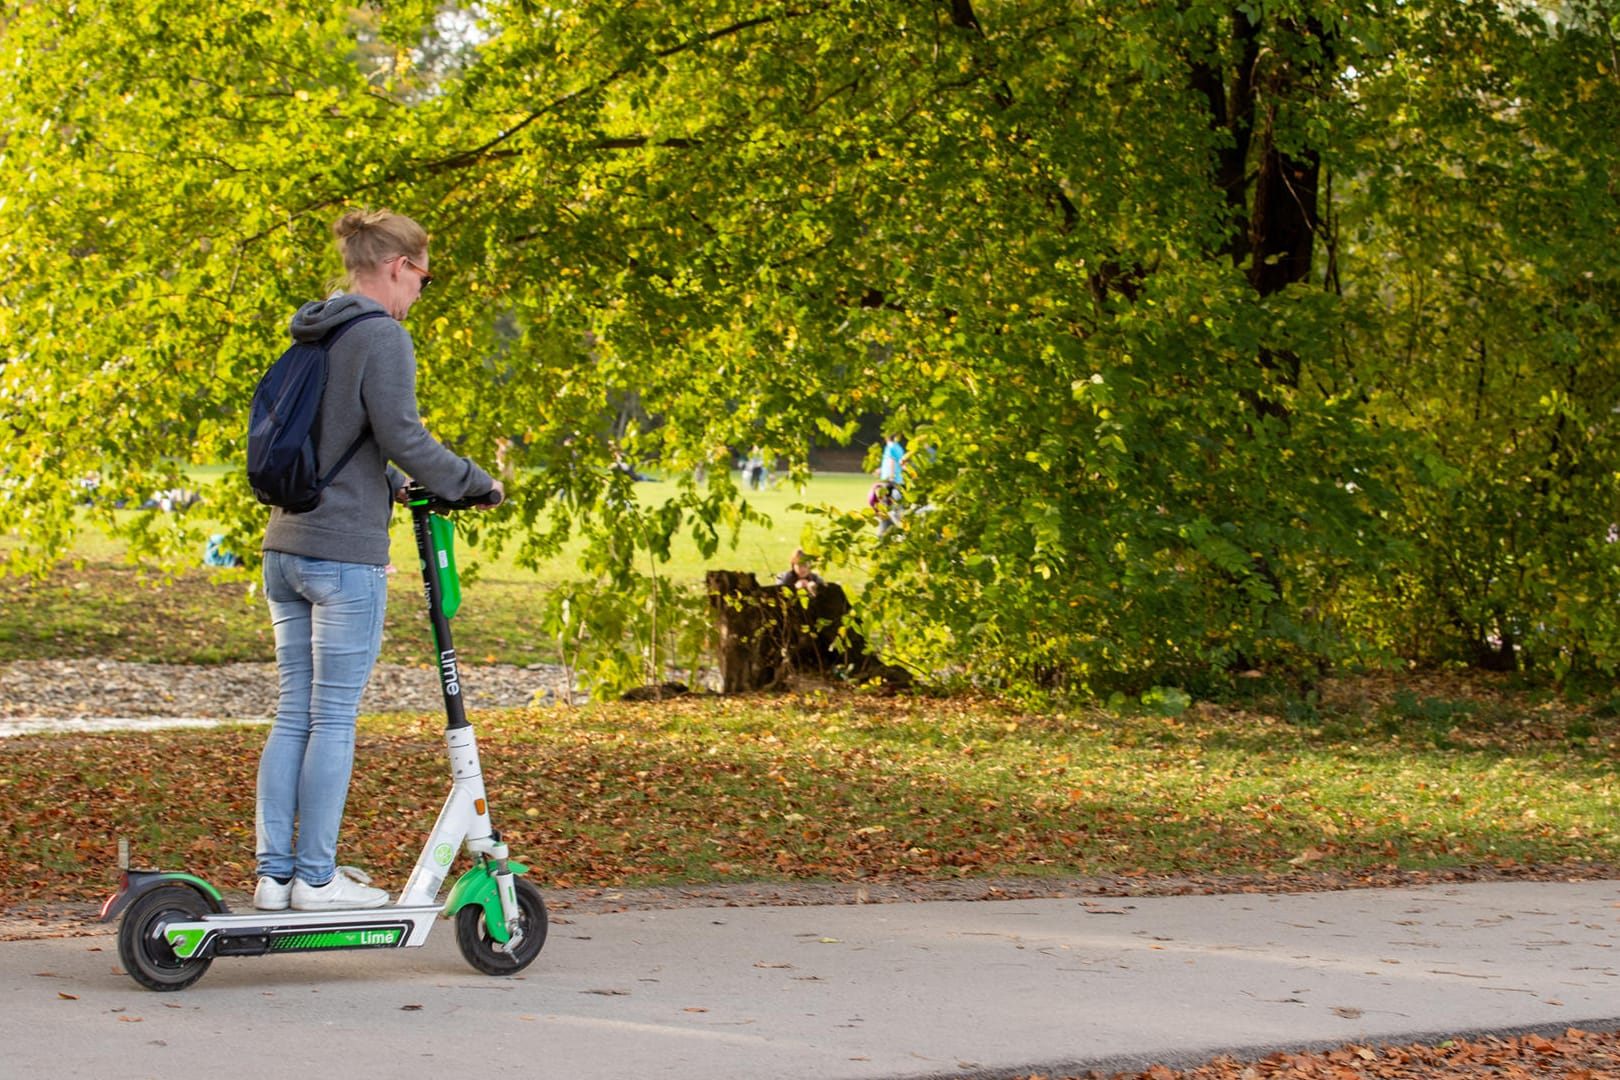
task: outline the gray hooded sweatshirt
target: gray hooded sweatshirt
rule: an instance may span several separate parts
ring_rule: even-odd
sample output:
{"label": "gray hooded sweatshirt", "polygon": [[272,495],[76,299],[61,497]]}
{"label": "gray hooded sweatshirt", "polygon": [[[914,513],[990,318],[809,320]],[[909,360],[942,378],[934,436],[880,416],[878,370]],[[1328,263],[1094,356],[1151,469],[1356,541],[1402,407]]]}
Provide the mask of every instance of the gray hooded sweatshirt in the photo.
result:
{"label": "gray hooded sweatshirt", "polygon": [[[363,431],[369,433],[357,452],[326,489],[316,509],[298,515],[273,507],[262,549],[343,562],[382,565],[389,563],[389,526],[395,488],[402,478],[390,475],[389,463],[444,498],[457,499],[491,490],[493,479],[469,459],[457,456],[435,440],[422,424],[416,404],[416,364],[412,339],[403,326],[391,317],[366,319],[349,328],[330,351],[328,380],[320,407],[319,468],[322,476]],[[361,295],[342,294],[303,305],[290,322],[294,341],[315,342],[340,323],[366,311],[385,311],[378,301]]]}

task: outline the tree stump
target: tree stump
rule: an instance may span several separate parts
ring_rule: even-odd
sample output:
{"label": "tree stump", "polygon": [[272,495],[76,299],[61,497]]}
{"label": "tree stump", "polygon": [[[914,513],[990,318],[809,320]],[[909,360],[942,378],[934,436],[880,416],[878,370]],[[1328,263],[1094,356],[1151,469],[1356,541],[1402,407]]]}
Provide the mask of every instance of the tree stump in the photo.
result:
{"label": "tree stump", "polygon": [[889,684],[909,685],[908,673],[882,664],[866,652],[865,638],[843,623],[851,608],[842,586],[827,582],[808,590],[758,583],[753,572],[712,571],[707,574],[707,592],[717,631],[719,667],[723,694],[782,687],[797,673],[813,673],[825,676],[840,670],[855,678],[880,678]]}

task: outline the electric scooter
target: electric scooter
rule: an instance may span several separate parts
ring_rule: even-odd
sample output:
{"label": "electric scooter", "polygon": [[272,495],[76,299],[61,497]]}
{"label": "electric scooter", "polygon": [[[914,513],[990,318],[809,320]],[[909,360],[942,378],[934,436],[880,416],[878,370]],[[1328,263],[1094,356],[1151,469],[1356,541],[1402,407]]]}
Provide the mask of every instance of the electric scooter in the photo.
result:
{"label": "electric scooter", "polygon": [[[446,716],[446,736],[452,779],[450,792],[397,903],[377,909],[232,913],[218,888],[190,873],[130,869],[128,841],[119,843],[120,888],[102,907],[103,922],[120,916],[119,955],[125,970],[141,985],[156,991],[176,991],[192,985],[218,957],[355,949],[407,948],[424,945],[436,918],[454,918],[460,952],[474,968],[489,975],[509,975],[524,970],[541,953],[548,930],[547,910],[538,887],[522,876],[528,867],[509,858],[508,848],[491,822],[473,727],[465,715],[460,675],[449,623],[461,603],[453,550],[454,525],[444,513],[478,506],[487,496],[451,503],[414,484],[406,491],[434,638]],[[445,902],[437,903],[438,893],[460,848],[475,861],[450,887]]]}

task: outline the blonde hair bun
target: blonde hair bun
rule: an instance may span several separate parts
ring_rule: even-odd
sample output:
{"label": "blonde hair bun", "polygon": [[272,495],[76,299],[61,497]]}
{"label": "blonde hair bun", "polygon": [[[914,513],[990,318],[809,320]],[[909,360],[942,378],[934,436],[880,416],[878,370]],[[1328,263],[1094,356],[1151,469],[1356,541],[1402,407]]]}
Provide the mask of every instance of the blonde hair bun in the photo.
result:
{"label": "blonde hair bun", "polygon": [[419,257],[427,252],[428,236],[425,230],[411,218],[386,210],[351,210],[341,215],[332,226],[345,269],[351,275],[358,271],[368,271],[391,259],[403,256]]}
{"label": "blonde hair bun", "polygon": [[370,214],[365,211],[348,211],[340,217],[333,225],[333,233],[340,238],[346,238],[353,235],[364,227]]}

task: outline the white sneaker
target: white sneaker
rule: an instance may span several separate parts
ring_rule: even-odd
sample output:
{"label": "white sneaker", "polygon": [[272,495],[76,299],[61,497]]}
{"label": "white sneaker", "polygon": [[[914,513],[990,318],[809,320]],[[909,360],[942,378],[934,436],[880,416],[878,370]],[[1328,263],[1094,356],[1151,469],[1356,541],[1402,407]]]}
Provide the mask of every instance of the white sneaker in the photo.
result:
{"label": "white sneaker", "polygon": [[285,910],[289,905],[292,882],[282,883],[269,876],[260,876],[252,900],[256,910],[274,911]]}
{"label": "white sneaker", "polygon": [[389,897],[387,891],[369,886],[370,877],[355,867],[339,866],[331,881],[321,886],[311,885],[300,877],[295,879],[290,888],[290,904],[292,909],[303,911],[376,908],[387,904]]}

